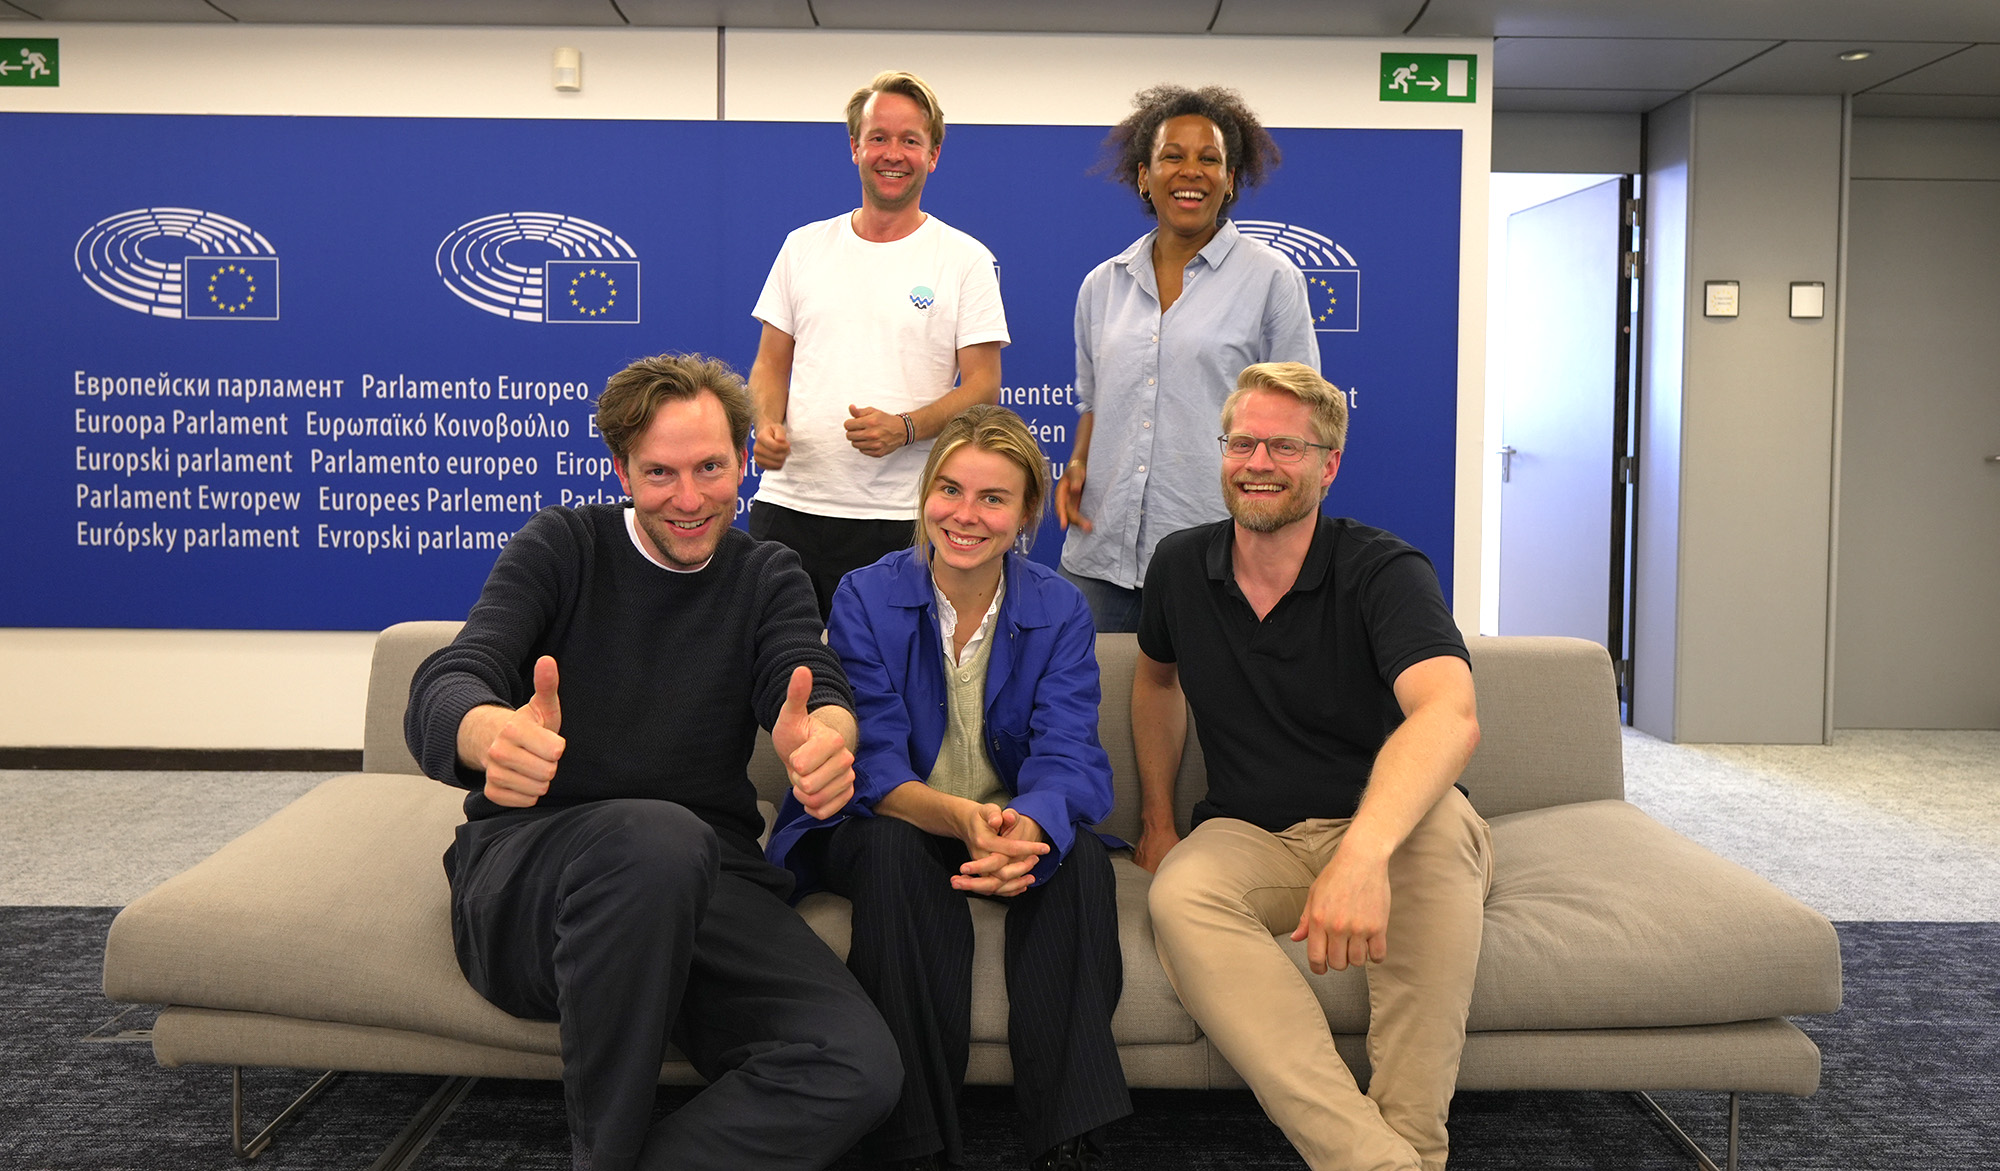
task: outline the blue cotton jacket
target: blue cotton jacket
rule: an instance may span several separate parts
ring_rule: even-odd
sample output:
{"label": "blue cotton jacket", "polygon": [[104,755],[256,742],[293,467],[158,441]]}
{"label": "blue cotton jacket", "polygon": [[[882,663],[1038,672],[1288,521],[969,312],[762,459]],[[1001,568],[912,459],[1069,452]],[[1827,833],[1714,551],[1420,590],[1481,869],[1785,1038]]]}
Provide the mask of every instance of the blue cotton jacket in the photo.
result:
{"label": "blue cotton jacket", "polygon": [[[1006,803],[1041,826],[1052,847],[1033,871],[1036,884],[1049,882],[1079,830],[1105,818],[1113,801],[1111,767],[1097,735],[1100,689],[1091,615],[1081,592],[1048,568],[1010,551],[1004,560],[1005,590],[993,632],[984,698],[985,720],[981,738],[998,775],[1014,796]],[[788,794],[766,851],[770,860],[795,872],[801,895],[817,886],[817,876],[792,855],[802,835],[850,816],[873,816],[874,803],[902,784],[930,776],[947,730],[948,699],[934,588],[927,569],[913,550],[901,550],[846,576],[834,594],[828,637],[854,690],[859,731],[855,797],[841,813],[821,823],[813,818]]]}

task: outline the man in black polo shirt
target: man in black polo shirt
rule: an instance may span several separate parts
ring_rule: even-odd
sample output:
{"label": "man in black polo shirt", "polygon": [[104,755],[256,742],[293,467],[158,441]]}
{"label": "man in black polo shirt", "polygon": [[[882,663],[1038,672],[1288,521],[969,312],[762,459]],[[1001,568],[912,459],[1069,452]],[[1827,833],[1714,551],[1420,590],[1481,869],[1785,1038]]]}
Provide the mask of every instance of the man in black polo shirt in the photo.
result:
{"label": "man in black polo shirt", "polygon": [[[1338,469],[1346,432],[1345,397],[1301,363],[1248,366],[1224,408],[1221,488],[1232,520],[1175,533],[1159,545],[1145,581],[1131,716],[1143,793],[1138,863],[1157,874],[1149,898],[1159,956],[1184,1004],[1313,1169],[1439,1171],[1447,1157],[1446,1119],[1462,1048],[1490,876],[1490,834],[1455,783],[1479,739],[1467,652],[1425,556],[1385,531],[1318,513]],[[1276,942],[1278,932],[1305,943],[1313,972],[1367,964],[1371,1009],[1368,1050],[1373,1076],[1365,1097],[1335,1049],[1326,1017],[1306,980]],[[1174,789],[1189,706],[1196,715],[1210,782],[1185,842],[1174,831]]]}

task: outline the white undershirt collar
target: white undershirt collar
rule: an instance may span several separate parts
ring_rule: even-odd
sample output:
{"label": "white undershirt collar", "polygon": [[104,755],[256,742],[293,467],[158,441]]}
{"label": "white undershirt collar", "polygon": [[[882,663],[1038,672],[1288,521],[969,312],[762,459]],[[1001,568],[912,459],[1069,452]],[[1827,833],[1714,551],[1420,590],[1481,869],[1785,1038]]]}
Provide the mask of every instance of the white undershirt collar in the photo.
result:
{"label": "white undershirt collar", "polygon": [[934,585],[934,592],[938,604],[939,624],[944,655],[948,663],[953,666],[962,665],[974,652],[994,626],[1005,588],[1004,573],[996,587],[995,594],[981,621],[979,628],[970,637],[962,649],[954,659],[952,645],[958,622],[957,612],[942,590]]}

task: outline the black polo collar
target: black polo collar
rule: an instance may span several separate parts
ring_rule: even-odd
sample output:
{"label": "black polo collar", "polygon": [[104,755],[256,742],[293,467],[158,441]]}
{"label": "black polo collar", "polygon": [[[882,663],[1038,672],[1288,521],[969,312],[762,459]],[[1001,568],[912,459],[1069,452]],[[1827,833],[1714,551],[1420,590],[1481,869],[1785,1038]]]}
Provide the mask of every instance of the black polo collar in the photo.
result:
{"label": "black polo collar", "polygon": [[[1335,535],[1333,520],[1322,513],[1318,516],[1313,537],[1297,577],[1288,593],[1316,591],[1325,583],[1332,559]],[[1240,593],[1234,577],[1232,555],[1235,526],[1233,521],[1218,524],[1205,552],[1207,575],[1213,581],[1221,582]]]}

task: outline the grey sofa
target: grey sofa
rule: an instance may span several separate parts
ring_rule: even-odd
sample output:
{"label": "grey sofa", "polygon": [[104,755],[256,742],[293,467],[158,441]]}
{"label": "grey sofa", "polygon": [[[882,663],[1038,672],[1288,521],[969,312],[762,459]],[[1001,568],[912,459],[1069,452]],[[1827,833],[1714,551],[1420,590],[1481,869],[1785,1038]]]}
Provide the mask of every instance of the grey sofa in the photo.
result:
{"label": "grey sofa", "polygon": [[[1486,638],[1471,645],[1483,741],[1462,781],[1493,828],[1495,872],[1459,1084],[1462,1089],[1716,1090],[1730,1094],[1729,1159],[1735,1161],[1736,1093],[1811,1094],[1819,1084],[1819,1051],[1786,1017],[1837,1009],[1842,982],[1836,935],[1826,919],[1750,872],[1671,832],[1623,799],[1620,735],[1609,660],[1596,645],[1568,639]],[[260,1149],[270,1134],[244,1139],[239,1089],[244,1066],[425,1073],[454,1077],[409,1134],[432,1127],[478,1076],[555,1079],[560,1072],[555,1025],[510,1017],[471,991],[453,961],[442,854],[460,817],[461,792],[420,776],[402,742],[401,719],[411,671],[458,623],[400,624],[379,636],[371,674],[363,773],[333,778],[193,868],[131,903],[110,927],[103,983],[112,1000],[163,1005],[151,1036],[159,1063],[237,1066],[239,1154]],[[1126,986],[1113,1023],[1130,1084],[1140,1087],[1228,1087],[1242,1084],[1181,1008],[1155,956],[1145,894],[1151,877],[1121,855],[1115,860]],[[1138,796],[1127,709],[1135,645],[1131,635],[1099,636],[1104,693],[1100,732],[1116,772],[1117,805],[1103,829],[1136,838]],[[1008,1082],[999,909],[978,902],[971,1082]],[[1368,1003],[1361,971],[1309,976],[1347,1060],[1364,1079]],[[847,903],[820,893],[804,900],[800,911],[838,953],[847,947]],[[1191,729],[1178,789],[1182,827],[1205,782],[1200,747]],[[763,799],[775,802],[785,784],[766,738],[752,767]],[[663,1082],[695,1082],[693,1069],[675,1060],[662,1069]],[[1304,949],[1285,942],[1303,971]]]}

